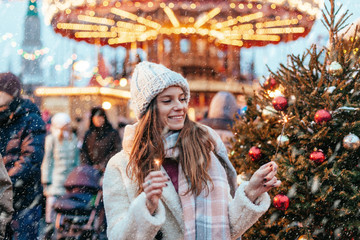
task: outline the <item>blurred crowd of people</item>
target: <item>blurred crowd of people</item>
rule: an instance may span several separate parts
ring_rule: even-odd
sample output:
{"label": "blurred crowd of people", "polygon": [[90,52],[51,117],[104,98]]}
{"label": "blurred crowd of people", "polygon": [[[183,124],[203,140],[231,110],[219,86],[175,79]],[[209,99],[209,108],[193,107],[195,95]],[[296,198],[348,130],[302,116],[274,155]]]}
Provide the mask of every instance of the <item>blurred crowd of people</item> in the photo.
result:
{"label": "blurred crowd of people", "polygon": [[[34,103],[21,97],[21,85],[19,80],[13,73],[0,73],[0,169],[0,239],[36,239],[39,235],[39,223],[44,216],[46,224],[53,228],[55,220],[54,204],[58,198],[66,193],[65,182],[70,173],[80,165],[89,165],[103,174],[107,163],[112,157],[122,149],[123,130],[128,122],[121,122],[114,128],[108,120],[105,110],[99,106],[91,109],[88,129],[83,135],[72,128],[73,124],[70,116],[66,113],[57,113],[51,117],[47,112],[43,112],[43,120],[39,109]],[[216,130],[228,149],[230,150],[232,134],[231,130],[235,120],[234,115],[242,115],[236,99],[230,92],[218,92],[213,98],[207,112],[199,122]],[[44,238],[51,239],[51,230],[49,235]]]}

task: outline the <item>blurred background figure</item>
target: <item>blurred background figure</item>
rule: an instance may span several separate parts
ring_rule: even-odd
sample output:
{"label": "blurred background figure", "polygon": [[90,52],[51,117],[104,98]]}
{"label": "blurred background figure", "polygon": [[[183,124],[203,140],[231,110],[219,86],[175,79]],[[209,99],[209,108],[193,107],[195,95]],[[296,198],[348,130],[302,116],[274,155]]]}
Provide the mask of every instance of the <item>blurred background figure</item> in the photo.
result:
{"label": "blurred background figure", "polygon": [[50,134],[46,137],[45,144],[45,152],[44,159],[42,164],[41,181],[43,185],[44,195],[46,197],[45,220],[47,224],[46,237],[49,240],[54,226],[55,218],[55,212],[53,208],[54,202],[61,196],[65,194],[65,189],[64,184],[67,177],[74,168],[79,165],[79,150],[76,145],[78,141],[76,135],[72,132],[71,125],[71,120],[69,115],[65,113],[56,113],[51,119]]}
{"label": "blurred background figure", "polygon": [[235,116],[238,112],[239,107],[238,107],[236,99],[233,94],[229,92],[221,91],[216,94],[211,101],[207,115],[199,122],[212,128],[220,135],[221,139],[224,143],[228,150],[230,149],[231,145],[230,139],[234,136],[231,130],[235,120]]}
{"label": "blurred background figure", "polygon": [[42,205],[41,166],[44,155],[44,146],[46,131],[45,124],[41,117],[40,111],[36,105],[29,100],[21,98],[21,88],[20,79],[9,71],[8,73],[0,73],[0,153],[3,157],[3,161],[13,185],[13,206],[15,211],[10,226],[7,228],[6,239],[17,239],[22,240],[37,239],[39,231],[39,224],[42,214]]}
{"label": "blurred background figure", "polygon": [[86,133],[84,139],[81,152],[81,163],[90,165],[99,170],[103,173],[105,169],[106,165],[110,158],[121,150],[121,140],[118,133],[112,126],[108,120],[104,109],[100,107],[94,107],[91,111],[90,121],[90,125],[89,129]]}

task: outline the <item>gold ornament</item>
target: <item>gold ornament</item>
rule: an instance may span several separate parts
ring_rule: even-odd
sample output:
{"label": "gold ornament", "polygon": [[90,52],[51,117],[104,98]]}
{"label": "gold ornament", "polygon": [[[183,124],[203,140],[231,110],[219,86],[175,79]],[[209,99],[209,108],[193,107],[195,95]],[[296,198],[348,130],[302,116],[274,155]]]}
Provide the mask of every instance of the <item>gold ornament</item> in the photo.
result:
{"label": "gold ornament", "polygon": [[343,73],[343,69],[341,65],[337,62],[335,61],[331,63],[328,68],[328,73],[332,75],[333,76],[339,76]]}

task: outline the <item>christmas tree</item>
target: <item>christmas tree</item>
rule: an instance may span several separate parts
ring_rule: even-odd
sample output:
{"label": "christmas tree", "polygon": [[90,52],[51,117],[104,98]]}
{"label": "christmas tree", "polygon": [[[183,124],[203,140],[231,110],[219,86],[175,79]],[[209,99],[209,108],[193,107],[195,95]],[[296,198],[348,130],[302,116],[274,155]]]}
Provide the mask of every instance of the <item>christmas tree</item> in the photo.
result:
{"label": "christmas tree", "polygon": [[242,239],[360,239],[360,147],[360,70],[359,53],[360,39],[355,35],[348,40],[342,39],[339,32],[346,27],[346,21],[349,16],[348,12],[340,16],[335,8],[334,0],[329,0],[329,6],[323,12],[323,22],[329,31],[330,45],[320,48],[314,45],[301,56],[291,55],[288,65],[281,65],[277,71],[270,71],[270,77],[264,82],[262,90],[248,99],[248,108],[245,117],[237,121],[234,128],[235,137],[230,157],[241,178],[247,179],[263,164],[270,161],[275,161],[279,167],[277,178],[282,181],[281,187],[273,189],[269,192],[273,202],[268,212],[251,228],[244,235]]}

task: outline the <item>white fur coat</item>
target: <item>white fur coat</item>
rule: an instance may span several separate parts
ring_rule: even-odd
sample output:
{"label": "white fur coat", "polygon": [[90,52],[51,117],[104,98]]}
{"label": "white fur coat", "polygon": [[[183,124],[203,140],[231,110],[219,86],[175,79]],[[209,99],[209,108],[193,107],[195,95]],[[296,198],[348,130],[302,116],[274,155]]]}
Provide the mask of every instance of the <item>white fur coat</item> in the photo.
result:
{"label": "white fur coat", "polygon": [[[179,196],[171,182],[164,189],[158,209],[154,216],[150,214],[145,204],[146,200],[145,193],[136,196],[137,186],[126,174],[126,167],[129,161],[129,154],[131,150],[134,134],[135,126],[128,125],[125,130],[123,145],[124,150],[112,157],[108,163],[104,176],[103,185],[103,195],[108,227],[107,231],[108,239],[113,240],[152,240],[160,229],[164,240],[172,240],[183,239],[183,235],[184,223],[182,217],[182,209]],[[258,219],[270,207],[270,197],[266,192],[258,198],[256,204],[252,203],[245,195],[244,190],[247,182],[240,185],[235,194],[234,198],[231,197],[229,188],[229,214],[231,237],[235,239],[242,235],[245,231],[255,223]],[[210,128],[206,127],[212,137],[220,137]],[[225,149],[225,145],[220,147]]]}

